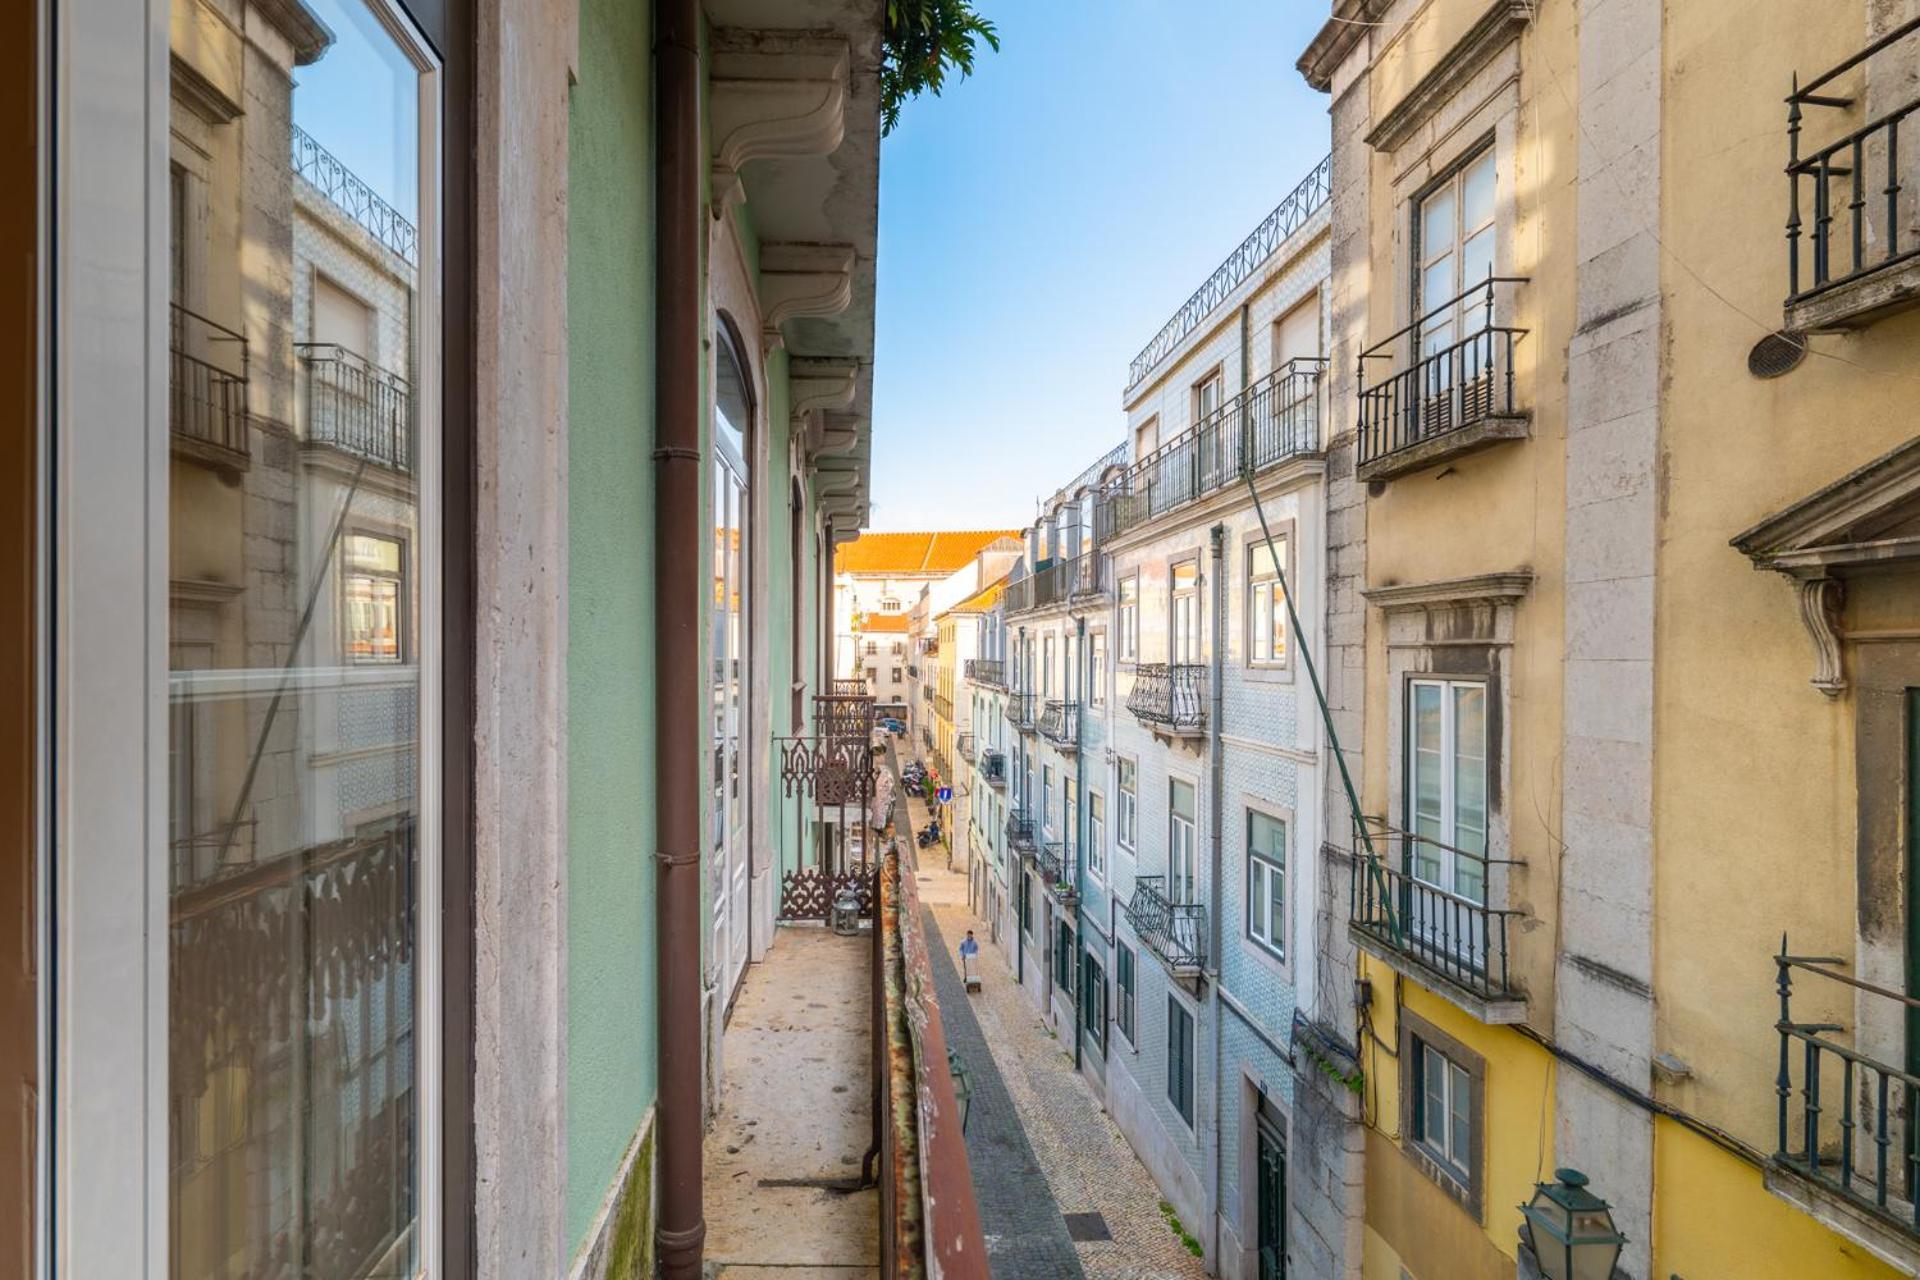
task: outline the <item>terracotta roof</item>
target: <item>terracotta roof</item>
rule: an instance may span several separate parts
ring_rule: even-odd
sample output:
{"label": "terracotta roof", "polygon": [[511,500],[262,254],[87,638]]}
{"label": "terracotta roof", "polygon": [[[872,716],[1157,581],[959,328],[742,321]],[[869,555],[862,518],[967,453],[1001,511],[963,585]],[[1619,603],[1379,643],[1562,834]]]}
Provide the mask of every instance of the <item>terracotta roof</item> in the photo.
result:
{"label": "terracotta roof", "polygon": [[866,533],[836,549],[835,573],[895,574],[945,576],[963,567],[982,550],[1001,538],[1018,539],[1023,531],[1019,529],[990,530]]}
{"label": "terracotta roof", "polygon": [[867,613],[862,616],[857,624],[857,630],[863,633],[906,633],[909,629],[910,619],[905,613],[895,614]]}
{"label": "terracotta roof", "polygon": [[1008,579],[1004,576],[979,592],[949,609],[946,614],[975,614],[988,612],[997,604],[1005,588]]}

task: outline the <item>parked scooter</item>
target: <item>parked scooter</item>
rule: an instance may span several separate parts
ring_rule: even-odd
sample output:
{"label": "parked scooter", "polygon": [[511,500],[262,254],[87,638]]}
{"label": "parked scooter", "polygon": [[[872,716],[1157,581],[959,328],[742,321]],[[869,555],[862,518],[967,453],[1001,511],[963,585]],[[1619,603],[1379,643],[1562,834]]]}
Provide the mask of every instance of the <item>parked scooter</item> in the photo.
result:
{"label": "parked scooter", "polygon": [[919,847],[924,848],[930,847],[941,839],[942,833],[940,824],[936,819],[919,832],[916,838]]}

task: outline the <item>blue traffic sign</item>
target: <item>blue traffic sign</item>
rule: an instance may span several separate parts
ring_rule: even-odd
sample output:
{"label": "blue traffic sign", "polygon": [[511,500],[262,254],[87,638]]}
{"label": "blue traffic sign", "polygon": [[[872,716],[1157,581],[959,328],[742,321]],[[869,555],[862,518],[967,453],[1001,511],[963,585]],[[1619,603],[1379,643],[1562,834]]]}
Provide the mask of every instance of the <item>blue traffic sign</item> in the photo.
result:
{"label": "blue traffic sign", "polygon": [[953,797],[953,790],[949,785],[938,788],[937,795],[938,804],[947,804],[951,802]]}

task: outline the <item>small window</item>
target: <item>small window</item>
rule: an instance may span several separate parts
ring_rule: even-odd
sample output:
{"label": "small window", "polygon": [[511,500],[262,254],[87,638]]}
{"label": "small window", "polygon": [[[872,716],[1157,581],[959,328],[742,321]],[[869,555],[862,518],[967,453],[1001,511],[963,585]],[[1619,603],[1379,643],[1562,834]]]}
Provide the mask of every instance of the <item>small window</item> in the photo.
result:
{"label": "small window", "polygon": [[1199,565],[1197,559],[1188,559],[1172,566],[1169,635],[1169,660],[1175,664],[1194,664],[1204,661],[1202,632]]}
{"label": "small window", "polygon": [[1220,408],[1223,398],[1224,379],[1217,369],[1193,386],[1193,423],[1197,427],[1204,423]]}
{"label": "small window", "polygon": [[1131,852],[1137,847],[1137,762],[1121,757],[1116,764],[1117,787],[1119,798],[1117,842],[1123,848]]}
{"label": "small window", "polygon": [[1177,778],[1169,780],[1169,816],[1167,886],[1171,901],[1176,904],[1191,904],[1197,902],[1195,830],[1196,790],[1192,783]]}
{"label": "small window", "polygon": [[891,677],[892,681],[897,683],[903,679],[903,670],[899,667],[893,667],[891,670]]}
{"label": "small window", "polygon": [[1031,878],[1022,871],[1017,886],[1018,907],[1023,934],[1031,941],[1033,934],[1033,923]]}
{"label": "small window", "polygon": [[1419,1083],[1414,1102],[1415,1116],[1414,1137],[1442,1169],[1464,1183],[1471,1177],[1471,1136],[1474,1123],[1471,1082],[1468,1071],[1422,1039],[1414,1037],[1415,1075]]}
{"label": "small window", "polygon": [[1287,841],[1287,827],[1284,822],[1261,812],[1248,810],[1248,856],[1249,880],[1247,929],[1249,937],[1276,955],[1284,954],[1285,926],[1285,876]]}
{"label": "small window", "polygon": [[1091,953],[1081,955],[1080,984],[1080,1004],[1082,1025],[1088,1040],[1104,1058],[1107,1049],[1106,1012],[1107,996],[1102,968]]}
{"label": "small window", "polygon": [[1061,990],[1070,994],[1073,990],[1074,933],[1064,918],[1057,922],[1054,943],[1054,982]]}
{"label": "small window", "polygon": [[1139,585],[1137,573],[1121,578],[1118,584],[1117,610],[1118,646],[1120,660],[1124,662],[1136,662],[1138,655],[1139,600]]}
{"label": "small window", "polygon": [[1158,448],[1159,438],[1158,418],[1154,417],[1148,419],[1135,428],[1133,461],[1138,462],[1151,454]]}
{"label": "small window", "polygon": [[878,643],[873,641],[868,641],[865,645],[865,653],[870,656],[877,655],[879,651]]}
{"label": "small window", "polygon": [[1046,834],[1051,835],[1053,831],[1052,805],[1054,781],[1054,772],[1051,765],[1042,764],[1041,821]]}
{"label": "small window", "polygon": [[1115,1022],[1122,1035],[1131,1043],[1135,1043],[1136,997],[1135,964],[1134,952],[1127,946],[1116,943],[1115,950],[1116,978]]}
{"label": "small window", "polygon": [[1168,1097],[1181,1117],[1191,1126],[1194,1113],[1194,1020],[1192,1014],[1170,993],[1167,998],[1168,1018],[1168,1056],[1167,1085]]}
{"label": "small window", "polygon": [[1064,800],[1063,813],[1063,830],[1066,872],[1070,877],[1073,873],[1078,845],[1077,841],[1078,813],[1076,780],[1071,774],[1063,775]]}
{"label": "small window", "polygon": [[346,654],[354,664],[399,664],[403,659],[401,637],[404,633],[405,590],[404,586],[405,544],[398,539],[358,532],[347,534],[342,543]]}
{"label": "small window", "polygon": [[1089,702],[1093,707],[1103,707],[1106,703],[1106,678],[1108,657],[1106,632],[1100,631],[1092,634],[1090,641]]}
{"label": "small window", "polygon": [[1248,663],[1256,667],[1284,667],[1288,660],[1288,621],[1284,591],[1275,570],[1275,558],[1284,566],[1289,554],[1289,544],[1285,535],[1275,535],[1270,552],[1264,540],[1248,544],[1248,575]]}
{"label": "small window", "polygon": [[895,641],[892,645],[892,653],[895,655],[904,655],[905,651],[905,646],[903,642]]}
{"label": "small window", "polygon": [[1105,816],[1103,795],[1095,790],[1088,793],[1088,867],[1092,875],[1102,878],[1106,876]]}

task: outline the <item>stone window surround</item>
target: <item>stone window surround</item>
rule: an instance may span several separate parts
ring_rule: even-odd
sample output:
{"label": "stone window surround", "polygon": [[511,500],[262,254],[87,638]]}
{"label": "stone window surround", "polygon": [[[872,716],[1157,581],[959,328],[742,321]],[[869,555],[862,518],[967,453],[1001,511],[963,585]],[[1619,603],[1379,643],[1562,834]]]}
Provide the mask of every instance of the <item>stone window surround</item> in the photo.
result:
{"label": "stone window surround", "polygon": [[[1410,1162],[1462,1207],[1476,1223],[1483,1223],[1485,1169],[1486,1085],[1486,1061],[1480,1054],[1402,1005],[1399,1010],[1398,1060],[1401,1065],[1399,1108],[1400,1149]],[[1472,1126],[1469,1138],[1468,1179],[1464,1184],[1425,1150],[1415,1135],[1415,1097],[1425,1084],[1415,1076],[1415,1039],[1465,1071],[1469,1078],[1469,1101]]]}
{"label": "stone window surround", "polygon": [[[1247,561],[1242,576],[1241,608],[1243,613],[1240,638],[1244,648],[1240,668],[1241,677],[1251,682],[1289,684],[1294,682],[1294,652],[1299,640],[1293,633],[1289,621],[1286,652],[1282,661],[1256,663],[1253,659],[1253,632],[1252,581],[1255,570],[1272,567],[1264,536],[1255,527],[1256,531],[1246,535],[1243,546]],[[1298,547],[1295,518],[1289,517],[1269,521],[1274,540],[1282,546],[1281,565],[1289,594],[1297,597]],[[1276,599],[1276,609],[1284,613],[1284,606]]]}
{"label": "stone window surround", "polygon": [[[1294,980],[1292,959],[1294,955],[1294,910],[1296,821],[1294,810],[1250,793],[1241,796],[1243,850],[1246,867],[1242,878],[1245,895],[1239,928],[1243,951],[1259,965],[1291,985]],[[1251,815],[1255,811],[1284,824],[1286,847],[1281,868],[1283,891],[1282,907],[1283,933],[1277,952],[1252,936],[1250,914],[1252,906],[1252,861],[1254,856],[1250,847]]]}

